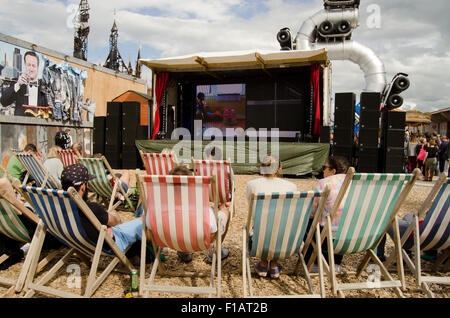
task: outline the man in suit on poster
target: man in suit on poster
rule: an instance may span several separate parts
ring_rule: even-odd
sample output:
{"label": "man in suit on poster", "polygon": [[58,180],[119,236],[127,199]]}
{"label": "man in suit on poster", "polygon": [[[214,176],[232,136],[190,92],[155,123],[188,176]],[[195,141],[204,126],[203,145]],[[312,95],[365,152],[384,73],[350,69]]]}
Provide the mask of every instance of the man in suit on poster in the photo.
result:
{"label": "man in suit on poster", "polygon": [[20,74],[18,80],[11,86],[3,89],[0,100],[0,103],[5,107],[15,102],[15,107],[14,116],[23,116],[28,115],[25,113],[26,109],[22,105],[39,106],[48,106],[46,96],[41,88],[42,82],[38,79],[39,69],[39,57],[34,51],[29,51],[24,54],[25,72]]}

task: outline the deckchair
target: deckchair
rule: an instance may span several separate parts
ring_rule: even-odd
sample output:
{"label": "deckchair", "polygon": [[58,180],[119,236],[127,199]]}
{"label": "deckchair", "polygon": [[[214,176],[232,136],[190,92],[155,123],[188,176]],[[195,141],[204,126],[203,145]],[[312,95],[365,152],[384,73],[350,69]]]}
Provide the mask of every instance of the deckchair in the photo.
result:
{"label": "deckchair", "polygon": [[231,163],[229,160],[200,160],[191,158],[194,175],[203,176],[216,176],[216,185],[215,189],[210,188],[210,201],[213,202],[212,195],[216,190],[218,198],[220,204],[228,202],[231,202],[230,209],[231,207],[231,212],[230,216],[234,216],[235,210],[235,187],[233,178],[231,174],[232,170]]}
{"label": "deckchair", "polygon": [[[322,262],[319,263],[320,294],[316,294],[301,249],[306,233],[310,242],[314,234],[320,242],[320,232],[319,223],[330,191],[327,187],[323,192],[313,191],[261,193],[252,193],[249,208],[247,224],[243,226],[243,234],[242,265],[244,297],[248,297],[247,288],[248,283],[250,297],[254,297],[250,269],[250,257],[255,257],[264,260],[275,260],[279,261],[287,259],[296,254],[299,258],[294,274],[298,275],[301,265],[309,287],[309,294],[284,295],[281,297],[325,297]],[[306,232],[312,209],[314,199],[320,200],[309,233]],[[251,248],[249,246],[249,233],[253,229]],[[321,246],[317,245],[318,253],[321,254]]]}
{"label": "deckchair", "polygon": [[77,152],[72,149],[58,149],[57,152],[63,164],[64,168],[70,165],[76,164],[77,163],[76,160],[78,157],[81,157]]}
{"label": "deckchair", "polygon": [[[141,253],[141,262],[139,291],[140,295],[148,296],[150,292],[158,292],[192,294],[205,294],[221,297],[221,247],[221,238],[218,234],[215,241],[216,251],[213,255],[210,277],[210,286],[200,286],[196,287],[186,286],[160,285],[155,284],[155,277],[157,273],[163,276],[197,276],[202,273],[175,272],[169,273],[160,262],[160,255],[163,248],[167,247],[176,251],[189,252],[198,252],[210,249],[210,223],[209,184],[215,182],[213,177],[140,175],[138,180],[144,207],[144,219],[142,231],[142,242],[146,242],[146,229],[150,229],[150,241],[156,253],[150,276],[146,284],[145,279],[145,255],[146,251],[145,244],[142,244]],[[217,200],[214,205],[215,217],[217,222]],[[217,271],[217,284],[214,284],[216,269]]]}
{"label": "deckchair", "polygon": [[151,153],[145,153],[139,150],[140,155],[144,164],[145,170],[148,175],[168,175],[171,169],[173,169],[178,163],[177,157],[171,154]]}
{"label": "deckchair", "polygon": [[[133,266],[125,255],[118,247],[114,241],[107,233],[107,226],[101,224],[97,218],[72,186],[66,191],[23,186],[22,190],[29,195],[40,218],[33,240],[37,240],[36,248],[33,252],[35,256],[30,267],[29,273],[26,279],[24,288],[26,292],[25,297],[32,297],[36,291],[60,297],[91,297],[98,288],[105,280],[120,261],[131,272]],[[91,259],[90,271],[83,295],[45,286],[49,282],[57,275],[59,269],[66,264],[69,264],[69,258],[75,254],[79,255],[85,262],[87,257]],[[41,252],[43,241],[46,233],[45,229],[69,247],[69,251],[38,281],[36,277],[37,257]],[[88,237],[83,227],[80,217],[82,212],[99,232],[98,242],[94,242]],[[113,256],[112,260],[97,279],[98,264],[101,256]]]}
{"label": "deckchair", "polygon": [[[415,169],[412,174],[364,173],[355,173],[354,167],[350,167],[329,215],[326,216],[326,222],[321,237],[321,245],[325,238],[333,238],[327,239],[328,255],[328,263],[322,255],[325,270],[329,276],[333,295],[344,297],[343,291],[357,289],[392,288],[399,297],[403,297],[402,290],[398,287],[406,288],[405,280],[402,265],[402,261],[398,231],[396,231],[395,245],[397,253],[397,269],[399,280],[394,280],[376,254],[376,248],[386,233],[391,223],[396,222],[395,216],[420,174],[419,170]],[[370,274],[368,281],[355,283],[344,283],[338,284],[335,267],[334,254],[352,254],[366,252],[356,271],[356,278],[359,278],[364,270]],[[334,235],[331,225],[346,193],[347,193],[338,227]],[[376,270],[368,267],[371,258],[375,263]],[[315,252],[308,263],[308,268],[310,268],[315,259]],[[381,276],[385,279],[379,280]]]}
{"label": "deckchair", "polygon": [[[23,215],[38,225],[39,220],[38,216],[32,213],[20,200],[8,193],[0,191],[0,233],[13,240],[30,244],[30,251],[26,257],[19,275],[17,279],[13,280],[9,278],[0,277],[0,283],[12,287],[2,296],[8,296],[15,292],[19,293],[22,289],[33,257],[34,256],[32,252],[35,248],[36,242],[31,240],[28,230],[19,217],[19,215]],[[59,250],[57,250],[42,259],[38,266],[39,268],[38,272],[50,261],[55,257]],[[0,264],[7,260],[9,258],[6,254],[0,257]],[[20,186],[20,182],[14,178],[13,182],[15,183],[14,188]]]}
{"label": "deckchair", "polygon": [[17,157],[27,171],[27,173],[23,181],[22,185],[25,185],[30,175],[33,177],[36,183],[36,186],[40,187],[44,187],[52,189],[59,189],[57,182],[53,178],[47,170],[42,163],[35,155],[31,153],[30,154],[18,153]]}
{"label": "deckchair", "polygon": [[[129,194],[125,192],[118,177],[114,173],[106,158],[103,156],[100,158],[77,158],[77,162],[85,166],[90,174],[96,177],[96,178],[88,182],[88,188],[101,197],[109,200],[109,203],[107,211],[111,211],[117,208],[124,200],[120,200],[114,205],[114,200],[118,191],[128,203],[132,210],[135,211],[134,207],[129,198]],[[108,174],[113,178],[114,186],[111,183]]]}
{"label": "deckchair", "polygon": [[[444,173],[441,173],[434,186],[420,208],[414,214],[414,220],[408,228],[401,238],[402,254],[406,264],[414,275],[417,283],[428,296],[434,298],[434,294],[430,289],[428,283],[445,284],[450,285],[450,277],[426,276],[422,275],[420,252],[432,250],[442,251],[441,257],[437,259],[434,268],[436,271],[445,259],[449,257],[450,239],[450,178],[447,178]],[[386,267],[394,262],[395,258],[393,254],[386,262]],[[407,252],[407,250],[413,250],[415,261],[413,262]],[[413,233],[414,241],[408,240],[412,232]],[[423,221],[419,229],[419,221]],[[447,260],[447,267],[449,262]]]}

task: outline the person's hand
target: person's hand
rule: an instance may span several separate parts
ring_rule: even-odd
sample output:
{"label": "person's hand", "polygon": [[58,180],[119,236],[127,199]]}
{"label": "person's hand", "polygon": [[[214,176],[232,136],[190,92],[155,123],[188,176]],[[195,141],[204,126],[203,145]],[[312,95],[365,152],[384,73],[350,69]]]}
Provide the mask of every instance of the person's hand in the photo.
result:
{"label": "person's hand", "polygon": [[22,73],[19,77],[17,82],[14,86],[16,93],[19,90],[21,85],[25,85],[28,84],[30,79],[29,78],[28,74],[24,73]]}

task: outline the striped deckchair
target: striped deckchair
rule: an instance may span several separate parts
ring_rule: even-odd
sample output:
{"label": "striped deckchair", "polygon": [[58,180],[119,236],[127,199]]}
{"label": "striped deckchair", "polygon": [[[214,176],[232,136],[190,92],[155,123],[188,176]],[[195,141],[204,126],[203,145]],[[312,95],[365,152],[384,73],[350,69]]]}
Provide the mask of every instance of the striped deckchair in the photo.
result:
{"label": "striped deckchair", "polygon": [[[87,167],[89,174],[95,176],[96,178],[88,182],[88,188],[102,198],[109,200],[108,212],[117,208],[124,201],[120,200],[114,205],[114,201],[117,191],[123,196],[123,199],[126,200],[133,211],[135,210],[133,205],[130,201],[129,194],[125,192],[118,177],[114,173],[106,158],[103,156],[100,158],[77,158],[77,162]],[[110,177],[113,178],[114,186],[110,183]]]}
{"label": "striped deckchair", "polygon": [[[0,277],[0,283],[12,287],[3,295],[5,296],[10,295],[15,292],[19,293],[22,289],[24,285],[26,276],[30,267],[32,260],[34,256],[33,251],[35,250],[36,240],[32,240],[28,231],[19,217],[19,215],[23,215],[38,225],[39,220],[38,216],[29,211],[20,200],[6,192],[0,191],[0,233],[11,239],[25,244],[30,243],[29,251],[26,257],[19,275],[16,280]],[[52,252],[39,263],[39,268],[43,268],[48,262],[56,256],[56,252]],[[0,258],[0,264],[7,260],[9,257],[3,254]],[[12,181],[19,184],[21,183],[17,180]],[[2,182],[9,182],[3,179],[2,179]]]}
{"label": "striped deckchair", "polygon": [[178,163],[176,156],[171,154],[151,153],[145,153],[139,150],[147,175],[168,175],[171,169],[173,169]]}
{"label": "striped deckchair", "polygon": [[[397,247],[397,270],[401,280],[394,280],[376,254],[375,250],[386,233],[391,223],[395,221],[395,216],[421,172],[416,168],[412,174],[365,173],[355,173],[354,167],[350,167],[330,214],[326,218],[326,222],[322,237],[322,241],[327,237],[328,246],[328,262],[324,259],[325,271],[329,274],[333,295],[344,296],[343,291],[354,289],[393,288],[399,297],[404,297],[399,287],[406,288],[402,265],[402,256]],[[374,260],[377,273],[371,276],[369,282],[337,284],[334,254],[340,255],[360,253],[366,252],[356,272],[356,277],[359,278],[363,271],[367,269],[370,259]],[[346,192],[347,194],[338,227],[334,236],[331,227],[332,222]],[[315,256],[313,256],[307,266],[311,266]],[[379,281],[378,272],[385,280]],[[400,246],[399,240],[395,240],[396,247]]]}
{"label": "striped deckchair", "polygon": [[[426,292],[428,296],[434,298],[434,295],[427,283],[445,284],[450,285],[450,277],[442,277],[427,275],[422,275],[420,255],[422,251],[436,250],[442,252],[435,265],[435,270],[449,257],[450,239],[450,178],[448,178],[442,173],[422,205],[414,215],[414,220],[408,228],[401,238],[402,254],[406,264],[415,276],[417,284]],[[406,250],[413,250],[415,261],[412,261]],[[393,262],[395,257],[391,256],[386,263],[387,267]],[[408,239],[413,231],[413,243]],[[419,220],[423,221],[419,229]]]}
{"label": "striped deckchair", "polygon": [[[243,228],[243,260],[242,265],[244,297],[247,297],[247,282],[250,296],[254,297],[251,279],[250,264],[250,257],[266,260],[274,260],[281,261],[297,254],[299,258],[294,274],[298,274],[301,264],[309,287],[310,294],[306,295],[295,294],[288,297],[325,297],[325,291],[323,277],[322,262],[319,263],[320,294],[315,294],[314,289],[303,255],[301,248],[305,234],[308,234],[306,243],[311,241],[313,235],[316,234],[316,240],[320,241],[319,221],[322,216],[326,200],[330,191],[327,187],[323,192],[313,191],[261,193],[252,193],[249,208],[247,224]],[[311,226],[309,233],[306,233],[315,198],[319,198],[320,202]],[[249,233],[253,229],[251,248],[249,248]],[[321,246],[317,245],[318,253],[321,254]],[[309,247],[309,243],[303,246]]]}
{"label": "striped deckchair", "polygon": [[[66,191],[23,186],[22,188],[30,197],[41,220],[35,234],[38,240],[35,255],[41,254],[42,243],[45,237],[45,229],[69,247],[69,251],[36,283],[36,256],[33,260],[25,283],[26,297],[32,297],[36,291],[61,297],[90,297],[105,280],[120,261],[127,269],[132,270],[133,266],[125,255],[118,247],[114,241],[107,233],[107,226],[101,224],[94,214],[78,194],[75,189],[71,187]],[[69,264],[69,258],[75,254],[88,256],[92,260],[89,274],[83,295],[45,286],[57,273],[64,264]],[[94,242],[87,237],[80,218],[80,213],[84,213],[87,218],[99,232],[98,242]],[[101,256],[112,256],[113,259],[97,279],[97,272],[98,264]]]}
{"label": "striped deckchair", "polygon": [[25,185],[30,175],[33,177],[36,183],[36,186],[40,187],[44,187],[52,189],[59,189],[57,182],[53,178],[47,170],[42,163],[34,154],[30,153],[30,154],[21,153],[16,155],[17,157],[27,171],[27,174],[22,184]]}
{"label": "striped deckchair", "polygon": [[[189,273],[183,272],[171,273],[167,272],[159,261],[162,248],[168,247],[177,251],[188,252],[198,252],[208,250],[210,246],[210,222],[209,185],[214,182],[214,177],[182,176],[175,176],[139,175],[139,181],[140,192],[143,197],[144,211],[144,225],[142,231],[142,242],[146,241],[146,229],[150,229],[151,233],[150,240],[157,253],[148,282],[145,285],[145,248],[141,248],[141,264],[139,293],[147,298],[150,292],[159,292],[193,294],[207,294],[221,297],[221,258],[219,254],[221,250],[221,240],[220,235],[216,235],[216,252],[213,256],[209,287],[199,287],[164,285],[156,285],[154,282],[156,274],[175,276],[198,276],[200,273]],[[214,206],[215,216],[217,222],[217,201]],[[215,272],[217,268],[217,284],[214,285]]]}
{"label": "striped deckchair", "polygon": [[57,152],[63,164],[64,168],[70,165],[78,163],[76,161],[77,156],[78,158],[79,156],[74,150],[70,149],[59,149],[61,150],[57,150]]}
{"label": "striped deckchair", "polygon": [[231,162],[226,160],[200,160],[192,158],[192,166],[194,171],[194,175],[203,176],[216,176],[216,189],[210,189],[210,201],[213,202],[212,197],[213,191],[216,191],[218,198],[220,204],[228,202],[231,202],[230,209],[231,207],[231,216],[234,216],[235,210],[235,202],[234,198],[235,190],[234,181],[232,175],[232,171]]}

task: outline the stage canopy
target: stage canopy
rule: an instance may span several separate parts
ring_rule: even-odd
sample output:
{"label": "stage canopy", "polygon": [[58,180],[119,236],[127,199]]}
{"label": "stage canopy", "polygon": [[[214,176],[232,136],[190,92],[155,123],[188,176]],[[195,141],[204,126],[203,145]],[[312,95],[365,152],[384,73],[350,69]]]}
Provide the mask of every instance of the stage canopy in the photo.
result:
{"label": "stage canopy", "polygon": [[139,63],[145,65],[155,72],[165,71],[172,72],[187,72],[210,71],[241,69],[257,69],[291,67],[295,66],[310,65],[316,63],[326,64],[328,60],[326,49],[317,49],[319,50],[303,51],[294,50],[288,51],[268,51],[264,50],[252,51],[236,51],[214,52],[205,52],[189,55],[175,57],[156,59],[140,59]]}

